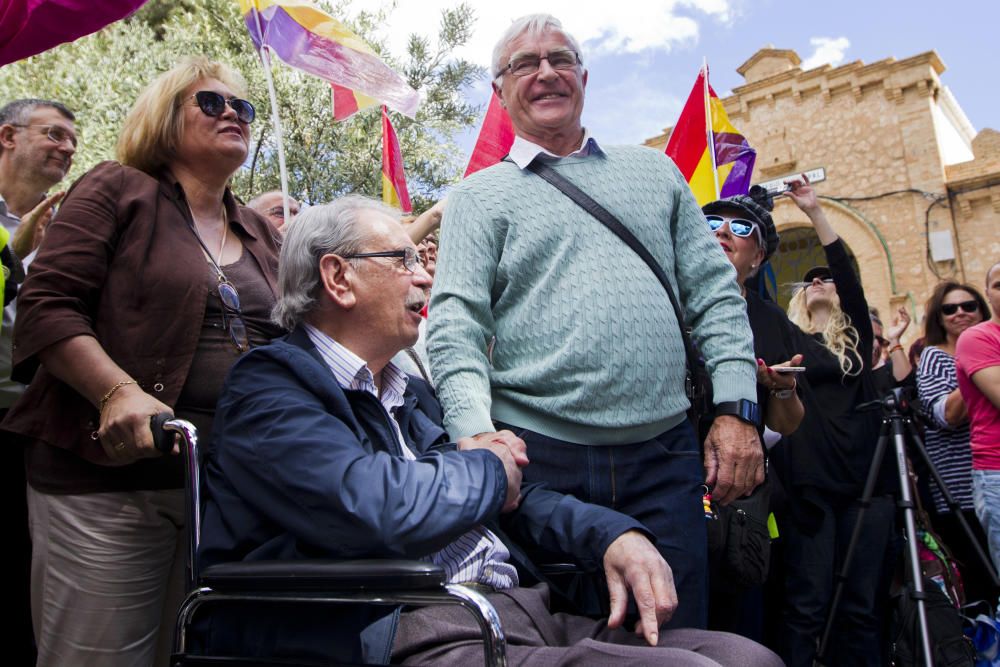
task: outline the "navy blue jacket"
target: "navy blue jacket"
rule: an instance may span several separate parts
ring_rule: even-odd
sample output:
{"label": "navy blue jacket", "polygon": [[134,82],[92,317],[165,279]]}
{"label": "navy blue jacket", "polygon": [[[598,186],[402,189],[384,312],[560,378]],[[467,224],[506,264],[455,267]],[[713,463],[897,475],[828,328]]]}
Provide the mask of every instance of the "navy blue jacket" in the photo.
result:
{"label": "navy blue jacket", "polygon": [[[404,459],[387,412],[371,393],[342,389],[301,328],[270,345],[252,350],[233,366],[217,406],[213,443],[205,455],[206,496],[200,566],[244,560],[331,558],[422,558],[444,547],[475,526],[486,523],[503,537],[524,584],[542,580],[518,543],[535,553],[544,553],[559,561],[572,560],[586,570],[600,569],[606,548],[621,534],[633,528],[650,533],[634,519],[536,485],[524,485],[519,510],[501,517],[507,482],[502,462],[488,450],[457,451],[441,427],[441,408],[427,383],[411,375],[397,419],[407,444],[417,455],[416,462]],[[336,656],[340,659],[388,660],[396,614],[370,625],[380,616],[359,614],[356,607],[350,610],[286,609],[271,613],[261,610],[250,619],[242,618],[238,637],[234,632],[236,625],[223,614],[213,614],[211,631],[222,646],[230,641],[265,652],[279,647],[281,654]],[[359,631],[371,625],[359,642]]]}

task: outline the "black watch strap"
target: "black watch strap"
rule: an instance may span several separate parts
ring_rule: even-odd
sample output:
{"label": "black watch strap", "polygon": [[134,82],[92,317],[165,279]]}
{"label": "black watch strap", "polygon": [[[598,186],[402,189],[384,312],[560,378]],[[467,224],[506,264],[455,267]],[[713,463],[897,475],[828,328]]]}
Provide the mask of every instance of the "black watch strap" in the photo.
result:
{"label": "black watch strap", "polygon": [[744,399],[739,399],[741,400],[724,402],[715,405],[715,416],[726,415],[732,415],[745,422],[757,427],[761,424],[760,413],[760,409],[757,403]]}

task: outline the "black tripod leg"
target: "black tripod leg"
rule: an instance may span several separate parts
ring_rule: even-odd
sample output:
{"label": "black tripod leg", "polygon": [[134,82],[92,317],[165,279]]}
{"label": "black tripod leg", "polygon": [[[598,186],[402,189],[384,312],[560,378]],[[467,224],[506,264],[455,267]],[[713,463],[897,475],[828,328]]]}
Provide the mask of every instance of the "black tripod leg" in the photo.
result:
{"label": "black tripod leg", "polygon": [[838,608],[841,600],[852,560],[862,530],[864,517],[870,505],[887,446],[889,429],[888,422],[883,422],[868,474],[860,501],[860,506],[840,571],[835,576],[835,586],[834,591],[816,656],[817,663],[825,664],[826,651]]}
{"label": "black tripod leg", "polygon": [[953,497],[940,474],[930,459],[925,447],[911,421],[906,421],[907,433],[914,448],[929,471],[934,482],[944,498],[948,508],[957,518],[962,529],[973,548],[978,558],[989,574],[995,587],[1000,587],[1000,580],[991,560],[975,536],[965,517],[961,506]]}
{"label": "black tripod leg", "polygon": [[908,464],[906,458],[906,441],[903,429],[902,417],[896,414],[891,419],[900,491],[900,499],[899,506],[903,509],[904,525],[908,562],[907,572],[911,589],[911,597],[916,603],[922,650],[926,667],[933,667],[932,656],[926,613],[925,594],[917,547],[917,534],[914,517],[914,506],[911,490]]}

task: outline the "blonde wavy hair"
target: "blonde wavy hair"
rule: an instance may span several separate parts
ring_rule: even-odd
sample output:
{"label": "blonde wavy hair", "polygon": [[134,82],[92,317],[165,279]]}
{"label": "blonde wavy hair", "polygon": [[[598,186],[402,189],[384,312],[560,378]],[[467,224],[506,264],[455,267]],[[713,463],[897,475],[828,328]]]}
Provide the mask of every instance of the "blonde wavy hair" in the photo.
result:
{"label": "blonde wavy hair", "polygon": [[856,376],[860,374],[864,363],[855,366],[847,353],[852,353],[860,363],[863,359],[858,350],[860,335],[851,322],[851,318],[841,309],[838,296],[832,301],[830,314],[823,329],[817,330],[806,304],[805,295],[805,288],[800,288],[793,294],[788,307],[788,318],[806,333],[821,333],[823,340],[823,344],[836,358],[844,376]]}
{"label": "blonde wavy hair", "polygon": [[126,117],[116,145],[116,156],[119,162],[151,174],[157,172],[174,158],[184,129],[184,115],[180,111],[184,93],[196,82],[203,79],[216,79],[224,84],[237,96],[246,97],[248,89],[244,78],[228,65],[210,60],[203,56],[190,56],[183,59],[171,69],[159,76],[141,93]]}

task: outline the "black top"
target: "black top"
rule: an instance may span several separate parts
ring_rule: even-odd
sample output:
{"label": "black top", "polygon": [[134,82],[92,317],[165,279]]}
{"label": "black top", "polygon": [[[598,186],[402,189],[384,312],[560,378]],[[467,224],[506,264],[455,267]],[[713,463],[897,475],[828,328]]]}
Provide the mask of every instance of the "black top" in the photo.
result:
{"label": "black top", "polygon": [[[771,451],[772,461],[784,485],[799,499],[808,499],[810,494],[819,493],[828,498],[839,496],[846,502],[859,496],[869,469],[881,422],[879,410],[860,412],[857,407],[878,397],[873,383],[871,357],[873,335],[867,303],[860,283],[851,266],[844,245],[838,240],[824,248],[843,311],[847,314],[859,337],[857,348],[862,354],[847,353],[851,363],[848,375],[843,372],[837,359],[823,344],[822,334],[808,334],[797,327],[792,326],[793,350],[804,355],[803,365],[808,369],[798,377],[805,414],[798,430],[778,443]],[[885,492],[891,481],[891,466],[883,465],[878,492]]]}
{"label": "black top", "polygon": [[[773,302],[765,300],[757,293],[747,288],[746,295],[747,313],[754,340],[753,345],[755,358],[762,360],[770,366],[788,361],[797,352],[795,334],[798,330],[779,306]],[[757,383],[757,402],[761,409],[762,421],[766,421],[770,398],[770,392],[764,385]],[[764,426],[763,422],[757,429],[763,434]]]}

